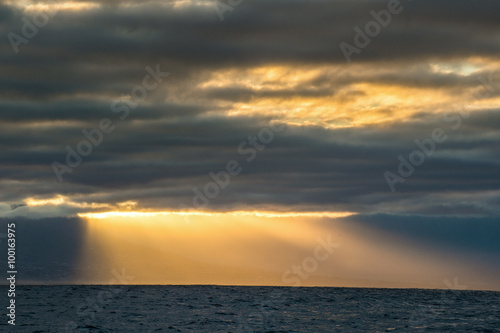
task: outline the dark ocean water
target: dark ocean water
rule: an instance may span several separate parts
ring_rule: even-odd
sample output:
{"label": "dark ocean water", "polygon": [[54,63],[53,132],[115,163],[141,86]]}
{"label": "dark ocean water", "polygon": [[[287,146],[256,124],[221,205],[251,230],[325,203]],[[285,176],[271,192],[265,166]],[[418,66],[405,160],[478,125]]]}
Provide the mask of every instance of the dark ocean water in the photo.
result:
{"label": "dark ocean water", "polygon": [[19,286],[16,297],[16,328],[8,327],[6,314],[0,325],[0,331],[35,332],[500,332],[500,292],[399,289],[312,288],[204,286]]}

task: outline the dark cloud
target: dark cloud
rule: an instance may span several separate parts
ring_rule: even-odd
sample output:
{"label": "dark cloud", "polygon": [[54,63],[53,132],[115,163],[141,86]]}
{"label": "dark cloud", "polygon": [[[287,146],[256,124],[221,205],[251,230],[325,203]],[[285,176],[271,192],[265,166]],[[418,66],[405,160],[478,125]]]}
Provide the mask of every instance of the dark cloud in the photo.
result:
{"label": "dark cloud", "polygon": [[[194,6],[174,10],[168,6],[151,3],[130,7],[93,9],[82,14],[64,12],[58,13],[27,46],[21,57],[13,58],[13,54],[5,53],[1,59],[12,64],[25,65],[30,56],[36,54],[42,63],[47,56],[54,61],[54,66],[63,66],[67,62],[106,62],[112,64],[127,62],[149,61],[162,62],[173,61],[194,67],[216,67],[234,64],[244,65],[279,62],[324,63],[346,62],[338,45],[343,41],[352,43],[354,35],[353,26],[360,26],[372,19],[369,11],[386,9],[386,1],[359,1],[355,3],[344,1],[258,1],[242,3],[231,12],[226,12],[224,21],[220,22],[213,6]],[[498,11],[498,4],[492,1],[482,0],[473,4],[468,3],[420,1],[416,2],[400,1],[404,9],[401,14],[394,15],[393,20],[359,56],[359,61],[377,60],[406,62],[410,59],[468,56],[496,56],[499,50],[494,31],[499,25],[493,14]],[[3,31],[15,31],[21,27],[12,24]],[[2,42],[8,49],[8,41],[5,37]]]}
{"label": "dark cloud", "polygon": [[[65,157],[64,143],[44,152],[35,148],[11,149],[2,155],[2,180],[37,181],[48,184],[41,188],[32,187],[31,194],[55,195],[59,193],[68,195],[107,192],[101,199],[94,195],[91,200],[115,203],[128,200],[139,200],[142,206],[154,208],[176,209],[179,204],[192,204],[193,187],[201,188],[211,180],[208,173],[224,170],[226,162],[235,158],[243,168],[242,174],[232,178],[230,186],[223,190],[210,204],[211,209],[227,209],[245,205],[251,207],[302,207],[307,210],[333,209],[359,211],[381,210],[433,214],[458,214],[481,215],[498,214],[497,208],[499,180],[497,154],[499,138],[495,135],[477,139],[476,125],[489,116],[489,111],[471,117],[457,133],[439,123],[428,123],[419,127],[409,123],[398,124],[391,129],[359,128],[328,130],[320,128],[292,127],[277,135],[251,163],[245,160],[250,156],[237,153],[239,144],[246,141],[249,135],[256,135],[263,126],[258,118],[197,120],[193,119],[187,123],[127,123],[105,138],[103,143],[72,173],[64,175],[65,185],[58,184],[50,163],[54,160],[64,163]],[[397,184],[397,193],[391,193],[383,175],[385,171],[398,172],[398,154],[407,157],[417,147],[412,140],[429,138],[431,130],[441,125],[449,136],[449,140],[437,146],[434,154],[403,183]],[[74,147],[83,137],[76,133],[65,143]],[[454,194],[465,196],[457,202]],[[35,142],[26,142],[28,147]]]}
{"label": "dark cloud", "polygon": [[[201,188],[211,180],[207,173],[222,171],[229,160],[238,160],[244,171],[210,203],[209,209],[220,210],[241,207],[273,207],[278,209],[337,210],[442,214],[497,215],[500,179],[498,171],[499,113],[495,107],[476,110],[456,131],[433,109],[410,115],[404,120],[347,128],[330,129],[318,126],[318,122],[290,125],[248,164],[237,146],[281,116],[251,113],[226,116],[241,103],[275,101],[277,106],[293,98],[330,99],[344,103],[361,100],[371,92],[357,87],[363,84],[442,91],[457,98],[459,104],[471,95],[471,89],[482,86],[476,76],[488,74],[494,68],[499,49],[497,37],[499,3],[492,1],[401,1],[404,9],[348,66],[339,48],[340,41],[352,43],[355,26],[362,26],[371,19],[370,11],[386,9],[386,1],[259,1],[244,2],[228,13],[222,23],[212,6],[172,7],[174,3],[147,2],[127,7],[120,1],[100,1],[104,6],[80,12],[60,11],[15,55],[7,38],[1,39],[0,69],[3,74],[0,80],[0,164],[1,200],[13,205],[31,195],[48,197],[63,194],[84,202],[114,203],[138,199],[141,207],[175,209],[181,204],[192,204],[193,187]],[[417,147],[413,141],[428,138],[435,127],[442,127],[450,138],[403,183],[397,184],[397,192],[392,194],[383,176],[385,171],[397,172],[399,154],[407,157]],[[102,117],[112,119],[117,128],[70,174],[65,174],[63,183],[58,182],[51,165],[52,161],[65,162],[67,145],[75,148],[84,137],[81,130],[97,128]],[[146,66],[156,66],[172,74],[122,121],[110,108],[117,98],[130,98],[131,90],[142,83]],[[316,73],[299,82],[269,81],[260,86],[251,86],[238,76],[257,66],[287,66],[298,75],[308,70],[318,69]],[[21,31],[23,11],[2,4],[0,12],[2,34]],[[473,72],[437,70],[432,64],[464,62],[470,56],[492,64]],[[230,73],[233,82],[218,86],[207,85],[218,71]],[[401,112],[397,105],[386,109],[387,114]],[[494,101],[499,89],[485,99]],[[294,110],[285,110],[282,115],[292,114]],[[352,121],[358,115],[345,115]]]}

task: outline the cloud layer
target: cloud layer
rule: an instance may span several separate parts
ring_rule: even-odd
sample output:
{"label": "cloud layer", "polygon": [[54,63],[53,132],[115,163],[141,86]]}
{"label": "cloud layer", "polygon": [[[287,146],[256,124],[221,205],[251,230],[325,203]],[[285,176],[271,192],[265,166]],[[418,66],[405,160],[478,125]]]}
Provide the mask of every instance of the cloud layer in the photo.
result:
{"label": "cloud layer", "polygon": [[[371,214],[378,213],[499,216],[499,106],[500,76],[497,72],[499,47],[497,14],[500,4],[492,1],[401,1],[402,10],[348,65],[339,47],[340,42],[353,43],[356,26],[363,28],[373,18],[370,12],[387,9],[386,1],[258,1],[243,2],[225,13],[221,22],[212,1],[185,1],[151,2],[99,1],[61,4],[46,2],[20,8],[13,1],[0,4],[0,71],[0,144],[3,150],[0,159],[0,216],[65,216],[82,212],[118,209],[121,202],[137,201],[136,209],[177,210],[181,207],[195,207],[193,199],[212,179],[208,173],[224,171],[228,162],[235,159],[243,170],[202,209],[213,210],[262,209],[288,211],[348,211]],[[60,183],[51,165],[55,160],[65,166],[68,146],[76,150],[80,141],[87,140],[82,131],[96,129],[103,118],[110,118],[115,127],[71,173],[65,172]],[[426,140],[440,127],[448,138],[435,146],[435,151],[403,182],[395,182],[393,193],[383,174],[388,171],[398,176],[399,155],[408,160],[416,148],[415,139]],[[25,17],[32,21],[33,15],[44,9],[59,9],[16,54],[7,36],[11,31],[21,36]],[[171,73],[158,86],[138,101],[147,66]],[[252,138],[272,124],[286,124],[286,130],[275,132],[263,150],[252,148]],[[67,199],[57,204],[11,208],[29,198],[52,199],[61,194]]]}

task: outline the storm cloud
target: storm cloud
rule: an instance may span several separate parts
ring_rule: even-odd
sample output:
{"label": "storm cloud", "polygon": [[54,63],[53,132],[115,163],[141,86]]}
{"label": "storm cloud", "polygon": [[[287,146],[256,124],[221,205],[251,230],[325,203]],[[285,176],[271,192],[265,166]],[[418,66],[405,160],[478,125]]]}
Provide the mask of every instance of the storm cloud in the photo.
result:
{"label": "storm cloud", "polygon": [[[7,35],[12,32],[22,36],[23,17],[31,18],[40,8],[20,8],[13,2],[4,1],[0,8],[0,50],[0,146],[1,216],[31,215],[64,216],[82,212],[106,210],[122,202],[135,201],[143,209],[178,210],[180,205],[193,206],[194,187],[201,190],[211,180],[209,173],[223,171],[228,161],[236,160],[243,170],[203,209],[219,211],[246,208],[316,211],[349,211],[367,214],[390,213],[445,215],[498,216],[500,197],[498,103],[499,90],[497,16],[500,4],[494,1],[401,1],[402,10],[348,65],[338,45],[343,42],[353,43],[356,25],[362,28],[373,18],[370,12],[387,9],[387,1],[243,1],[220,20],[212,1],[165,2],[87,1],[76,9],[61,7],[16,54]],[[404,182],[397,182],[393,193],[384,176],[387,170],[398,176],[399,156],[408,159],[418,141],[430,138],[435,128],[441,128],[447,137]],[[116,126],[71,173],[65,172],[59,183],[51,163],[66,164],[67,146],[76,150],[79,142],[87,139],[81,131],[96,129],[105,117]],[[133,88],[141,85],[148,65],[171,73],[134,108]],[[261,151],[252,147],[248,139],[274,123],[287,125]],[[29,198],[48,199],[63,195],[69,202],[45,207],[28,205],[12,210],[10,205],[21,203]],[[113,105],[128,108],[128,118],[121,120]],[[253,153],[241,153],[242,149],[255,149],[256,157],[248,162]],[[469,117],[461,117],[465,105],[471,113]],[[391,91],[381,98],[379,90]]]}

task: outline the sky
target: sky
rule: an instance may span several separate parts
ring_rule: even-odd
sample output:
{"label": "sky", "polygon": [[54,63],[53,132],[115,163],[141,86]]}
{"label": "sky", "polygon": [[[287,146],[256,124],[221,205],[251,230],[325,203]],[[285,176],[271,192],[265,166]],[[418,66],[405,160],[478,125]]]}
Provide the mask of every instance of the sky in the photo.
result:
{"label": "sky", "polygon": [[22,282],[33,283],[237,284],[252,285],[449,288],[500,290],[500,220],[500,82],[498,0],[461,1],[285,0],[18,1],[0,0],[0,189],[0,237],[5,237],[7,223],[17,222]]}

